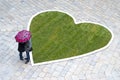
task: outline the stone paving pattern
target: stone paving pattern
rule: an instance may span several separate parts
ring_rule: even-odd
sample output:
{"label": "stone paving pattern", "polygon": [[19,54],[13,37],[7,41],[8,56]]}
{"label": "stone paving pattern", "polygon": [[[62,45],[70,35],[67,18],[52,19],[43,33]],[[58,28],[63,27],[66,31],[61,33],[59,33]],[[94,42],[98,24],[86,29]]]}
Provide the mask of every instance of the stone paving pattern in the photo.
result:
{"label": "stone paving pattern", "polygon": [[[120,80],[120,28],[120,0],[0,0],[0,80]],[[14,38],[17,32],[23,29],[27,29],[28,23],[32,15],[36,14],[36,13],[41,11],[45,11],[46,10],[61,10],[69,13],[73,16],[75,17],[76,21],[80,22],[85,21],[89,21],[99,23],[104,25],[111,29],[114,35],[114,39],[113,40],[109,47],[105,49],[87,56],[70,60],[42,65],[36,66],[32,66],[31,63],[27,64],[27,65],[22,61],[19,60],[19,57],[17,49],[17,44]]]}

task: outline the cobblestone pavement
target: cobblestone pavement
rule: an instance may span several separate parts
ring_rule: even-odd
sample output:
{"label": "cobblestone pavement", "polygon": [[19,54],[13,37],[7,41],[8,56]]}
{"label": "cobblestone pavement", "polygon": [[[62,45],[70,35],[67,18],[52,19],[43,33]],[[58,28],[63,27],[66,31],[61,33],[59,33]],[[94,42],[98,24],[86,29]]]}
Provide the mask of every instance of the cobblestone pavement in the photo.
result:
{"label": "cobblestone pavement", "polygon": [[[0,52],[0,80],[120,80],[120,28],[120,0],[0,0]],[[114,36],[114,38],[112,42],[109,47],[105,49],[87,56],[70,60],[59,62],[35,66],[32,66],[30,62],[27,66],[22,60],[21,62],[19,59],[17,48],[17,44],[15,41],[14,37],[18,31],[22,30],[23,29],[27,29],[28,23],[32,15],[36,13],[41,11],[45,11],[46,10],[61,10],[69,13],[79,22],[85,21],[89,21],[99,23],[108,27],[113,32]]]}

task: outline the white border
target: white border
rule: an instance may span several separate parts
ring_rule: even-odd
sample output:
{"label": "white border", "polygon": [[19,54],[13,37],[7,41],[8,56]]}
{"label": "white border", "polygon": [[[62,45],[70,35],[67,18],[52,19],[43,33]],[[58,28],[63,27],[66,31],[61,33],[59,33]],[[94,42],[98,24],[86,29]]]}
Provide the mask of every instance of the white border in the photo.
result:
{"label": "white border", "polygon": [[87,22],[88,23],[92,23],[100,25],[106,28],[110,31],[112,35],[111,39],[107,45],[99,49],[89,52],[85,54],[72,57],[61,59],[48,61],[39,63],[34,63],[33,60],[32,53],[31,51],[30,57],[32,66],[37,65],[47,64],[50,63],[62,61],[71,59],[78,58],[90,55],[91,54],[97,52],[106,48],[110,45],[114,37],[113,32],[107,27],[98,23],[89,21],[83,21],[77,22],[75,18],[70,14],[67,12],[66,12],[59,10],[44,10],[46,11],[42,11],[37,13],[30,18],[27,29],[29,32],[31,22],[34,17],[39,14],[44,12],[51,11],[56,11],[65,13],[72,17],[75,23],[75,24]]}

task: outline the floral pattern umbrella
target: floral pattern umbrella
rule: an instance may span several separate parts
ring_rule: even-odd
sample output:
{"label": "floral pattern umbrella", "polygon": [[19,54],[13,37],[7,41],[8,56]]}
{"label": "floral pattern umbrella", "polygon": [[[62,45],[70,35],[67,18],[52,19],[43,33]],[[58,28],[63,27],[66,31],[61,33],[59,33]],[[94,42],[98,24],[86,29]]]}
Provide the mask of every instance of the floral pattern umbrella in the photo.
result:
{"label": "floral pattern umbrella", "polygon": [[29,39],[30,41],[31,35],[30,31],[25,30],[21,30],[23,31],[18,32],[16,36],[15,37],[16,41],[22,43],[28,41]]}

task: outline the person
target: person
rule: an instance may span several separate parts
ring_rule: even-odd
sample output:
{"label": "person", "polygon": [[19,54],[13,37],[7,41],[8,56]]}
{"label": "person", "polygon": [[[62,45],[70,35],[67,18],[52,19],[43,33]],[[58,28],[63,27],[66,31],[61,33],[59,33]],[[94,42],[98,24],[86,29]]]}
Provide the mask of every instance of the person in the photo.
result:
{"label": "person", "polygon": [[23,42],[19,43],[21,42],[18,43],[18,48],[20,60],[24,60],[23,57],[23,52],[25,51],[26,52],[26,56],[25,60],[26,60],[25,64],[27,64],[30,60],[30,55],[29,54],[32,49],[31,40],[31,39],[26,42],[21,43]]}

